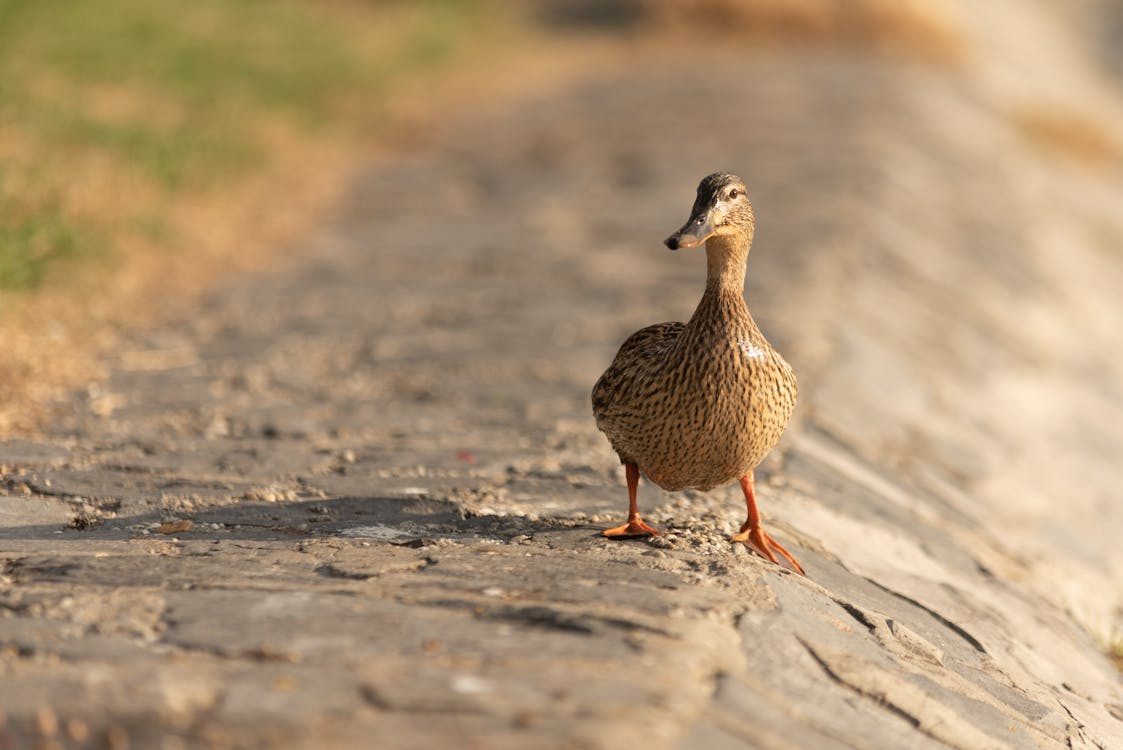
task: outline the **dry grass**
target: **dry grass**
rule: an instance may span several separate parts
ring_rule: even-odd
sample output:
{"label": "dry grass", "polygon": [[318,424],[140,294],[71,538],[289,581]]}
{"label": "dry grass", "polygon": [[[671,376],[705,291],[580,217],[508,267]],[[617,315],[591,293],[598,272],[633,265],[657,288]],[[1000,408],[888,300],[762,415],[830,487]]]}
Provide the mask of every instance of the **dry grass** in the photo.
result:
{"label": "dry grass", "polygon": [[1086,166],[1099,167],[1116,167],[1123,163],[1123,141],[1099,123],[1078,113],[1038,108],[1023,108],[1012,113],[1011,117],[1017,129],[1038,148]]}
{"label": "dry grass", "polygon": [[[113,349],[119,330],[186,313],[195,294],[231,273],[284,263],[282,250],[306,232],[331,204],[361,158],[384,143],[397,118],[395,108],[412,87],[428,87],[478,53],[473,38],[480,25],[503,27],[505,17],[483,2],[374,5],[355,3],[231,3],[209,0],[187,6],[154,0],[77,1],[73,3],[0,7],[0,67],[8,83],[0,110],[0,399],[0,437],[35,430],[62,394],[100,379],[103,356]],[[89,22],[92,37],[76,36],[74,20]],[[239,17],[249,9],[264,14],[259,20]]]}
{"label": "dry grass", "polygon": [[659,25],[671,31],[692,29],[738,36],[761,42],[800,42],[858,44],[872,51],[946,62],[958,60],[962,53],[963,37],[959,30],[959,20],[953,4],[940,0],[780,0],[649,0],[651,13]]}
{"label": "dry grass", "polygon": [[1107,650],[1107,654],[1117,669],[1123,675],[1123,633],[1110,640]]}
{"label": "dry grass", "polygon": [[162,205],[135,185],[117,192],[126,200],[151,201],[161,217],[159,229],[118,235],[109,263],[82,263],[37,289],[16,293],[0,322],[0,337],[7,346],[0,364],[0,435],[29,432],[41,423],[61,393],[96,381],[104,375],[99,362],[115,345],[119,330],[156,323],[170,315],[182,314],[194,296],[221,277],[284,261],[276,249],[304,233],[332,202],[351,165],[347,149],[294,137],[289,147],[272,158],[268,167],[219,192],[180,195],[173,205]]}

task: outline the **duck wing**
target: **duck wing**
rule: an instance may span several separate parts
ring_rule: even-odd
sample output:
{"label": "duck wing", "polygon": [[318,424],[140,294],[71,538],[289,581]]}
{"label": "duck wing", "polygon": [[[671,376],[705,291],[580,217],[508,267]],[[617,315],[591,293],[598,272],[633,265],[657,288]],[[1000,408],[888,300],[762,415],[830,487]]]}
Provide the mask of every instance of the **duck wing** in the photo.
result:
{"label": "duck wing", "polygon": [[654,397],[653,388],[657,390],[657,384],[652,378],[661,368],[666,359],[668,352],[681,335],[686,326],[680,322],[666,322],[645,327],[634,333],[624,341],[612,363],[595,384],[592,393],[593,412],[599,428],[611,437],[612,433],[611,423],[620,418],[634,417],[638,411],[643,411],[644,402]]}

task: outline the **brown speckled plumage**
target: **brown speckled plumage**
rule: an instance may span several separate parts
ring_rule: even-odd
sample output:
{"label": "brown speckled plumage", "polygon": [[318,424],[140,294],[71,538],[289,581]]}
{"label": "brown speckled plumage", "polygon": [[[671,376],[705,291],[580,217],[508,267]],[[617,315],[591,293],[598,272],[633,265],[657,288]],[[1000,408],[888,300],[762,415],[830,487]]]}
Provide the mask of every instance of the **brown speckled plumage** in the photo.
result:
{"label": "brown speckled plumage", "polygon": [[591,392],[595,419],[624,464],[633,464],[651,481],[667,490],[710,489],[748,476],[750,515],[756,510],[750,496],[753,470],[777,443],[791,417],[797,398],[797,383],[792,369],[768,343],[751,317],[743,293],[745,268],[754,230],[754,217],[741,180],[732,174],[714,174],[701,181],[690,221],[666,242],[673,249],[705,243],[708,266],[706,291],[688,323],[670,322],[649,326],[629,336]]}

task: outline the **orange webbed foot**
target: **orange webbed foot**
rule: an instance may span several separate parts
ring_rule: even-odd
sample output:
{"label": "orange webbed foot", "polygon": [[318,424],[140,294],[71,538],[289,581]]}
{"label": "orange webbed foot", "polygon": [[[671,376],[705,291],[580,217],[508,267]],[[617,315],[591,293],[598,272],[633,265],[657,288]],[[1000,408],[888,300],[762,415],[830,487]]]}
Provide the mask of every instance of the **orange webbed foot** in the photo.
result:
{"label": "orange webbed foot", "polygon": [[779,565],[780,563],[773,551],[777,551],[790,563],[792,568],[801,575],[807,575],[802,567],[794,558],[781,544],[777,542],[760,527],[754,529],[743,527],[740,533],[734,535],[730,541],[744,543],[772,562]]}
{"label": "orange webbed foot", "polygon": [[660,534],[661,532],[643,522],[641,518],[637,515],[629,519],[627,523],[623,525],[605,530],[601,533],[604,537],[618,539],[625,539],[651,536]]}

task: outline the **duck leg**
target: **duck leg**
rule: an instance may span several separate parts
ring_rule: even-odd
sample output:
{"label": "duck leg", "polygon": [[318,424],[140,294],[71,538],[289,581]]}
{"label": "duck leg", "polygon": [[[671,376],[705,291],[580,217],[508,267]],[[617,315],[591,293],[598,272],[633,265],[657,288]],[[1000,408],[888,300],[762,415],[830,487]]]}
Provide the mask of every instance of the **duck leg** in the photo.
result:
{"label": "duck leg", "polygon": [[611,538],[631,538],[655,535],[661,533],[643,522],[639,515],[637,503],[637,493],[639,477],[639,469],[636,463],[625,463],[629,497],[629,514],[626,524],[603,531],[601,535]]}
{"label": "duck leg", "polygon": [[756,504],[754,486],[754,475],[752,471],[740,478],[741,484],[747,504],[748,516],[739,533],[732,537],[730,541],[745,543],[774,563],[780,564],[773,550],[779,551],[799,574],[806,575],[801,566],[786,549],[767,534],[763,529],[759,512]]}

